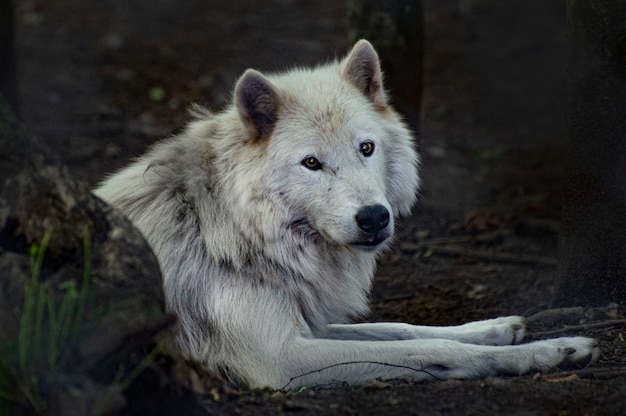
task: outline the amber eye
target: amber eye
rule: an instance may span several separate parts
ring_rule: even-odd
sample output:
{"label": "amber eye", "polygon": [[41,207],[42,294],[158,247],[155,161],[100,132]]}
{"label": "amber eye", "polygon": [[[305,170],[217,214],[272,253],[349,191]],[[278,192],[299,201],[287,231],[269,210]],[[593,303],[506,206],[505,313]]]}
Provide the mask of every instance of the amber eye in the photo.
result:
{"label": "amber eye", "polygon": [[304,159],[303,159],[301,163],[302,165],[308,169],[313,170],[317,170],[322,169],[322,165],[319,161],[319,160],[314,157],[308,157]]}
{"label": "amber eye", "polygon": [[375,147],[374,143],[370,142],[371,141],[367,141],[360,144],[360,150],[363,155],[367,157],[371,156],[373,154]]}

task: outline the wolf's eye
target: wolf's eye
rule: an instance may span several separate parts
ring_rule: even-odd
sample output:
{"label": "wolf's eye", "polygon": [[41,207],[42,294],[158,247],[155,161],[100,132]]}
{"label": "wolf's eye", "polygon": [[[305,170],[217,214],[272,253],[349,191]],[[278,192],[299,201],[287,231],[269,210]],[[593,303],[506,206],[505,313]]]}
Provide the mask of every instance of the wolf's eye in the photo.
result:
{"label": "wolf's eye", "polygon": [[363,155],[367,157],[371,156],[373,154],[375,147],[374,143],[370,142],[371,141],[367,141],[360,144],[360,150]]}
{"label": "wolf's eye", "polygon": [[319,161],[319,160],[314,157],[308,157],[304,159],[303,159],[301,163],[302,165],[308,169],[313,170],[317,170],[322,169],[322,165]]}

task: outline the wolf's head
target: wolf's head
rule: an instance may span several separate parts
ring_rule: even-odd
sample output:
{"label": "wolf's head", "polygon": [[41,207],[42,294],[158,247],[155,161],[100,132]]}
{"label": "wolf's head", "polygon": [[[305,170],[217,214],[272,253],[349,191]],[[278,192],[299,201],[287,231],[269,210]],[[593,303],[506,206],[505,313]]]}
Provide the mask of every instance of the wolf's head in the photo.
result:
{"label": "wolf's head", "polygon": [[249,146],[256,146],[262,157],[265,196],[276,199],[288,214],[291,225],[335,244],[352,246],[365,251],[374,251],[383,246],[393,233],[394,217],[408,213],[415,200],[419,181],[417,170],[418,158],[410,132],[388,103],[382,80],[382,74],[377,54],[369,42],[361,39],[343,61],[310,70],[298,69],[282,74],[266,76],[254,70],[247,70],[235,86],[234,99],[238,114],[246,129]]}

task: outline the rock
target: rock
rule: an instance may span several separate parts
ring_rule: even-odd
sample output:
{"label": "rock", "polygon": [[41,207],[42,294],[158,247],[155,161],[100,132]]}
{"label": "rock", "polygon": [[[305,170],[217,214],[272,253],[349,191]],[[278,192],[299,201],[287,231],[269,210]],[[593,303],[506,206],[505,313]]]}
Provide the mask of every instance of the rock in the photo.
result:
{"label": "rock", "polygon": [[[126,375],[136,369],[163,336],[164,331],[174,320],[165,313],[160,272],[156,258],[142,236],[125,217],[91,194],[85,184],[70,175],[66,167],[61,165],[45,145],[25,131],[0,100],[0,170],[2,174],[0,189],[0,343],[5,344],[16,339],[22,310],[24,306],[24,287],[32,278],[30,246],[41,243],[46,232],[51,234],[38,279],[47,287],[58,308],[73,287],[80,292],[85,268],[89,276],[84,318],[79,324],[78,337],[62,352],[55,375],[46,369],[42,358],[28,367],[36,369],[42,396],[49,395],[41,404],[47,414],[68,414],[72,401],[67,399],[68,391],[83,398],[82,405],[93,405],[93,386],[109,386],[121,367]],[[50,331],[47,303],[44,308],[43,331]],[[125,400],[115,397],[116,408]],[[65,380],[73,380],[72,385],[66,385]],[[85,252],[91,260],[85,262]],[[81,391],[81,386],[92,386]]]}

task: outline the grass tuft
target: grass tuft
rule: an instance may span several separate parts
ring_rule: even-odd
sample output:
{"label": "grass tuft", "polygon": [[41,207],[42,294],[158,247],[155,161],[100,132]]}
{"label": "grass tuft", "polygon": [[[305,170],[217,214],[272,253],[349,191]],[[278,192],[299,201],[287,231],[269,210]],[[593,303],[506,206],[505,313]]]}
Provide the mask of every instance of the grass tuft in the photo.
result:
{"label": "grass tuft", "polygon": [[[29,249],[31,272],[30,280],[25,284],[23,306],[18,313],[19,329],[16,339],[0,346],[0,410],[9,402],[38,414],[43,414],[47,411],[42,394],[42,386],[53,384],[63,374],[70,371],[68,365],[85,320],[86,305],[90,287],[91,267],[91,234],[86,230],[84,236],[84,265],[82,279],[80,286],[73,280],[62,282],[54,289],[47,281],[39,281],[46,250],[52,235],[52,231],[46,231],[40,244],[33,244]],[[106,407],[106,402],[112,399],[113,395],[124,390],[151,364],[162,350],[159,343],[150,354],[134,369],[125,378],[120,370],[109,387],[106,397],[99,403],[95,403],[91,413],[97,414]]]}

